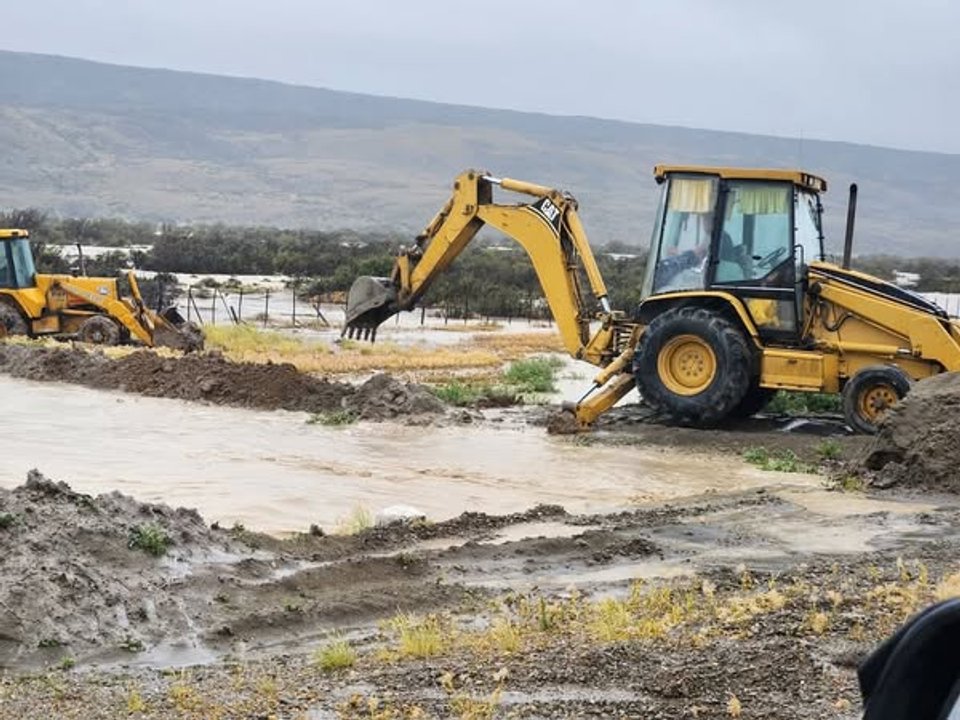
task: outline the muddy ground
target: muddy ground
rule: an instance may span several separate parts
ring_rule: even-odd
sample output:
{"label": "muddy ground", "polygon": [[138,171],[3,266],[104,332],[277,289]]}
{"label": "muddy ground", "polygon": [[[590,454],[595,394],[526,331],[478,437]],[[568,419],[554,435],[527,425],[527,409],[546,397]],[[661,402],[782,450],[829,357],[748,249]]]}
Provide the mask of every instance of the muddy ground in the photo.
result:
{"label": "muddy ground", "polygon": [[[907,615],[953,585],[960,539],[960,511],[948,504],[919,505],[836,494],[759,492],[700,498],[609,515],[574,516],[550,505],[503,518],[470,513],[445,523],[407,522],[336,537],[309,530],[282,541],[239,528],[208,527],[195,512],[146,504],[115,494],[89,498],[33,472],[22,487],[0,493],[0,607],[4,607],[0,717],[308,717],[717,718],[735,716],[766,718],[857,718],[856,662]],[[349,667],[325,669],[323,649],[337,640],[349,644],[356,656]],[[143,536],[166,538],[157,555]]]}
{"label": "muddy ground", "polygon": [[[925,494],[782,488],[772,472],[769,487],[746,493],[706,495],[604,515],[574,515],[557,506],[540,506],[507,517],[467,513],[445,523],[415,520],[334,536],[310,527],[282,540],[246,528],[210,526],[194,511],[149,504],[114,493],[91,497],[33,471],[21,487],[0,492],[0,718],[704,718],[857,718],[860,712],[855,673],[856,662],[916,609],[960,590],[960,508],[942,483]],[[0,344],[0,370],[22,377],[250,407],[353,413],[374,419],[443,413],[417,389],[381,376],[361,389],[299,375],[286,365],[240,367],[214,356],[170,360],[141,352],[116,361],[69,348],[24,351]],[[735,455],[760,446],[790,450],[810,466],[823,460],[822,440],[828,436],[854,464],[851,473],[892,440],[849,437],[838,418],[758,418],[716,431],[666,427],[639,407],[609,413],[595,433],[569,442],[682,447],[687,452]],[[486,423],[547,423],[543,410],[512,409],[487,418]]]}
{"label": "muddy ground", "polygon": [[115,359],[79,346],[52,347],[30,344],[0,343],[0,372],[20,378],[48,382],[66,382],[104,390],[116,390],[143,395],[267,410],[279,409],[324,414],[346,411],[360,419],[381,420],[402,416],[408,421],[427,421],[444,414],[445,408],[425,387],[401,382],[387,375],[378,375],[359,388],[347,383],[331,381],[300,372],[292,364],[233,362],[215,352],[166,357],[149,350],[141,350]]}

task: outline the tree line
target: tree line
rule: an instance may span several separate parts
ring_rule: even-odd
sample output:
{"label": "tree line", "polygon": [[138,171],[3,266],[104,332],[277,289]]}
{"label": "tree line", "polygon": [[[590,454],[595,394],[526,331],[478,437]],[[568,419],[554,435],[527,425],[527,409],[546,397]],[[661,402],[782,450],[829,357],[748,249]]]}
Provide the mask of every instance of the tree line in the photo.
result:
{"label": "tree line", "polygon": [[[85,274],[111,276],[130,265],[164,274],[287,275],[303,297],[342,297],[359,275],[387,276],[400,247],[413,239],[394,234],[372,232],[301,230],[222,225],[178,226],[108,219],[58,219],[32,208],[0,214],[0,227],[19,227],[29,229],[39,272],[74,273],[80,269],[63,255],[65,247],[77,244],[116,247],[116,251],[85,258]],[[498,245],[490,238],[479,238],[432,285],[426,299],[430,305],[443,308],[453,318],[466,314],[503,317],[535,317],[548,315],[537,277],[523,250],[516,245]],[[615,258],[598,251],[597,261],[606,280],[614,307],[629,308],[638,301],[644,263],[643,255]],[[635,248],[617,248],[620,252],[638,252]]]}
{"label": "tree line", "polygon": [[[400,246],[412,242],[412,238],[394,234],[372,232],[301,230],[225,225],[184,226],[109,219],[54,218],[34,208],[0,213],[0,227],[20,227],[30,230],[38,269],[42,272],[78,272],[64,256],[63,247],[76,244],[114,247],[118,250],[85,259],[86,274],[112,276],[129,265],[163,274],[171,273],[243,275],[287,275],[303,297],[341,297],[359,275],[387,276]],[[481,236],[435,281],[426,298],[430,305],[441,307],[453,318],[467,314],[493,316],[535,316],[548,314],[534,269],[518,245]],[[960,261],[875,255],[854,258],[854,268],[893,281],[895,271],[918,273],[917,291],[960,292]],[[645,261],[645,249],[612,244],[597,249],[596,256],[614,307],[629,310],[638,304]]]}

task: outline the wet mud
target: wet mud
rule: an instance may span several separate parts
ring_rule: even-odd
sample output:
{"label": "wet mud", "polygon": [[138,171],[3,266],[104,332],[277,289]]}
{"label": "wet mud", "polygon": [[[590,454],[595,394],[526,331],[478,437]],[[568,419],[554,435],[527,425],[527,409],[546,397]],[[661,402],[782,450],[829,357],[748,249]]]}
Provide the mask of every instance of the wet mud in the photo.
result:
{"label": "wet mud", "polygon": [[0,343],[0,372],[29,380],[72,383],[103,390],[115,390],[143,395],[265,410],[282,410],[327,413],[346,411],[366,420],[385,420],[402,415],[409,419],[426,422],[444,413],[445,407],[424,387],[399,381],[388,375],[378,375],[359,387],[312,376],[298,371],[293,364],[234,362],[217,353],[195,353],[177,357],[163,356],[149,350],[141,350],[116,359],[78,347],[54,347]]}
{"label": "wet mud", "polygon": [[[569,718],[858,718],[855,664],[910,613],[940,596],[960,593],[960,510],[955,501],[950,378],[919,385],[874,438],[851,437],[839,417],[759,417],[709,431],[667,426],[640,406],[619,408],[605,416],[593,434],[560,439],[540,434],[551,410],[495,409],[469,427],[404,427],[447,412],[426,390],[379,375],[358,388],[302,375],[288,365],[246,367],[211,354],[171,359],[140,351],[117,361],[78,349],[0,345],[0,372],[24,378],[260,410],[346,412],[361,419],[400,421],[339,431],[305,424],[303,416],[206,407],[214,427],[227,423],[238,440],[219,461],[232,484],[213,484],[220,471],[202,438],[184,458],[202,470],[195,496],[204,513],[139,500],[135,479],[129,493],[88,494],[34,470],[21,485],[0,491],[0,717]],[[311,520],[277,535],[210,520],[231,494],[268,507],[261,516],[332,517],[340,515],[345,496],[384,498],[391,487],[428,506],[427,517],[339,530]],[[925,494],[829,491],[826,476],[762,472],[743,464],[742,452],[759,446],[791,450],[810,467],[820,461],[824,437],[874,475],[928,488]],[[121,401],[99,392],[142,435],[160,400]],[[73,387],[81,417],[67,422],[92,433],[99,417],[122,416]],[[334,642],[351,648],[350,661],[330,668],[323,653]],[[269,464],[243,465],[241,449],[265,454]],[[291,503],[310,507],[307,514],[285,514]],[[251,492],[284,487],[283,498]],[[123,460],[136,473],[136,454]]]}
{"label": "wet mud", "polygon": [[[812,488],[702,496],[615,513],[574,515],[555,505],[502,516],[470,512],[444,522],[416,520],[376,526],[352,535],[328,535],[313,527],[281,539],[247,530],[208,525],[193,511],[145,503],[114,493],[91,498],[33,472],[23,486],[0,493],[2,560],[0,605],[8,610],[1,636],[0,717],[124,717],[134,687],[148,717],[370,717],[370,707],[395,708],[395,717],[461,717],[464,702],[495,698],[491,717],[727,717],[732,696],[756,718],[857,717],[854,665],[899,617],[878,604],[876,623],[857,603],[889,582],[953,571],[960,542],[960,511],[948,505],[842,495]],[[686,592],[683,602],[743,608],[746,601],[782,587],[782,603],[688,638],[679,631],[630,639],[586,640],[560,626],[607,599],[632,597],[640,586],[650,593]],[[435,656],[389,658],[395,639],[383,623],[402,617],[437,617],[457,628],[497,627],[499,612],[531,603],[530,639],[514,649],[483,650],[467,641]],[[315,651],[340,637],[360,653],[352,668],[335,672],[318,669]],[[146,551],[137,533],[148,525],[170,539],[161,555]],[[806,627],[822,607],[828,625],[813,632]]]}
{"label": "wet mud", "polygon": [[873,486],[886,488],[896,486],[912,489],[960,492],[960,443],[956,440],[960,434],[960,373],[945,373],[916,383],[907,396],[890,411],[875,438],[865,450],[859,462],[859,469],[868,479]]}

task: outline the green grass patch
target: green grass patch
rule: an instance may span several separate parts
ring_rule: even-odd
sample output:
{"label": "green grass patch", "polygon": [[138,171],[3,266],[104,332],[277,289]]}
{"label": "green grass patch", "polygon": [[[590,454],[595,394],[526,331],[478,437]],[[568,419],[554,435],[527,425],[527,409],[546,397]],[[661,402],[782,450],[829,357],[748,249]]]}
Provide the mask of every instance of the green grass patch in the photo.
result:
{"label": "green grass patch", "polygon": [[534,393],[547,393],[556,391],[555,381],[557,372],[564,364],[559,358],[533,358],[515,361],[509,366],[504,375],[505,382],[521,392]]}
{"label": "green grass patch", "polygon": [[799,415],[815,413],[836,413],[842,411],[842,402],[840,394],[834,394],[811,392],[800,392],[779,390],[765,407],[765,413],[776,414]]}
{"label": "green grass patch", "polygon": [[357,421],[357,416],[351,412],[346,410],[337,410],[335,411],[323,412],[312,414],[308,419],[306,424],[329,426],[342,426],[351,424]]}
{"label": "green grass patch", "polygon": [[475,383],[453,380],[432,388],[432,392],[444,403],[457,407],[504,407],[518,404],[521,400],[510,388],[486,383]]}
{"label": "green grass patch", "polygon": [[815,467],[801,460],[791,449],[781,449],[769,450],[761,446],[746,450],[743,455],[745,461],[766,471],[807,473],[815,471]]}
{"label": "green grass patch", "polygon": [[458,381],[452,381],[432,388],[432,392],[442,401],[450,405],[461,407],[475,405],[484,392],[486,386],[480,386]]}
{"label": "green grass patch", "polygon": [[823,440],[816,446],[815,450],[817,454],[822,460],[827,461],[835,460],[839,459],[842,454],[842,446],[836,439],[828,438]]}
{"label": "green grass patch", "polygon": [[3,512],[5,513],[0,513],[0,529],[7,529],[15,525],[18,519],[16,514],[7,512]]}
{"label": "green grass patch", "polygon": [[149,524],[135,527],[129,532],[128,547],[132,549],[138,549],[158,557],[165,555],[173,542],[162,528],[154,524]]}

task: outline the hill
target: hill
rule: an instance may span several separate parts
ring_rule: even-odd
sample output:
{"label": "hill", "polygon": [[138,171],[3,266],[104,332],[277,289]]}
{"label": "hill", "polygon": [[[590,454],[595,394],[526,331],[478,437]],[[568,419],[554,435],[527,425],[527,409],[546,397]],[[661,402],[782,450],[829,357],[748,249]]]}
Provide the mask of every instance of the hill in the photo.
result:
{"label": "hill", "polygon": [[846,185],[855,179],[861,187],[857,251],[917,255],[958,256],[953,230],[960,225],[960,155],[915,152],[834,142],[812,141],[487,109],[354,94],[259,80],[117,66],[59,57],[0,51],[0,207],[40,206],[68,216],[115,216],[133,219],[258,224],[292,227],[419,230],[445,200],[450,179],[464,167],[482,167],[494,172],[570,189],[579,199],[592,242],[647,243],[656,193],[650,170],[657,161],[804,167],[829,178],[832,192],[827,196],[828,233],[835,248],[842,237]]}

